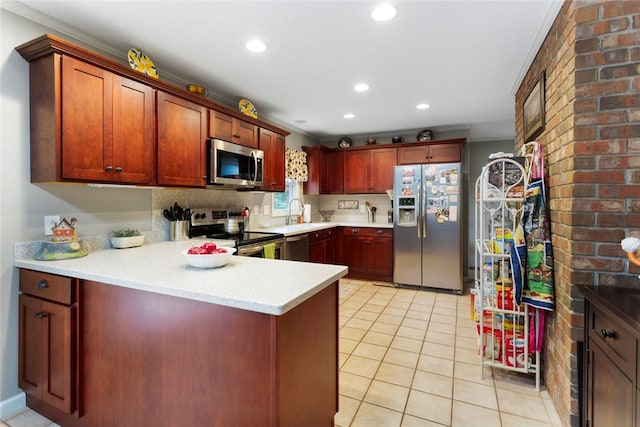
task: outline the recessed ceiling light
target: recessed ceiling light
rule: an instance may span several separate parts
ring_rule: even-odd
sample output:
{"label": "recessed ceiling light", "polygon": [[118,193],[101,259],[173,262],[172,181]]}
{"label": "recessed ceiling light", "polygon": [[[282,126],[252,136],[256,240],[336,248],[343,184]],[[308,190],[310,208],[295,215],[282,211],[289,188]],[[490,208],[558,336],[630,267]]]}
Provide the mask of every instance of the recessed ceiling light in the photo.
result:
{"label": "recessed ceiling light", "polygon": [[388,3],[382,3],[375,8],[371,13],[372,20],[380,21],[386,21],[392,19],[396,15],[397,11],[396,7]]}
{"label": "recessed ceiling light", "polygon": [[245,46],[249,51],[256,52],[262,52],[266,50],[267,49],[267,45],[263,42],[259,40],[255,39],[247,42]]}
{"label": "recessed ceiling light", "polygon": [[355,114],[351,113],[347,113],[342,116],[346,119],[351,119],[355,117]]}
{"label": "recessed ceiling light", "polygon": [[421,103],[416,106],[417,109],[422,110],[430,108],[430,105],[425,103]]}
{"label": "recessed ceiling light", "polygon": [[355,85],[353,89],[357,92],[364,92],[369,90],[370,88],[370,86],[366,83],[359,83]]}

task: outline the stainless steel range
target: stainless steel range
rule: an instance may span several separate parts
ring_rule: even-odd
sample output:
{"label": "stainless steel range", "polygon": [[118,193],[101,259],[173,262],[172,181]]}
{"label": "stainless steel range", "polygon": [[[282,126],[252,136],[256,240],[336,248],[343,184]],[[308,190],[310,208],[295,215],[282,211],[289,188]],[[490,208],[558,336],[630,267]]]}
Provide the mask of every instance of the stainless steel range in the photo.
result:
{"label": "stainless steel range", "polygon": [[236,254],[240,256],[248,256],[265,258],[265,246],[275,244],[274,259],[284,259],[285,237],[282,233],[244,231],[244,218],[241,210],[223,210],[211,208],[192,209],[190,221],[190,237],[195,238],[211,240],[234,246],[237,250]]}

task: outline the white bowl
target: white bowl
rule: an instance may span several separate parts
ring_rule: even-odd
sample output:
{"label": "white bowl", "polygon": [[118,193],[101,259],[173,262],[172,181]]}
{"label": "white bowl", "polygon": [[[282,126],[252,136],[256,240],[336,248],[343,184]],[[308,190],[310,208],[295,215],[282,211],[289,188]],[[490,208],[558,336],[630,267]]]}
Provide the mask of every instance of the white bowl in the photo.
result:
{"label": "white bowl", "polygon": [[127,248],[141,246],[143,245],[145,237],[141,235],[142,236],[120,237],[112,237],[110,238],[113,248]]}
{"label": "white bowl", "polygon": [[225,249],[227,253],[211,254],[189,254],[188,249],[181,252],[190,266],[198,268],[216,268],[224,266],[230,261],[232,255],[236,250],[235,248],[219,246],[219,248]]}

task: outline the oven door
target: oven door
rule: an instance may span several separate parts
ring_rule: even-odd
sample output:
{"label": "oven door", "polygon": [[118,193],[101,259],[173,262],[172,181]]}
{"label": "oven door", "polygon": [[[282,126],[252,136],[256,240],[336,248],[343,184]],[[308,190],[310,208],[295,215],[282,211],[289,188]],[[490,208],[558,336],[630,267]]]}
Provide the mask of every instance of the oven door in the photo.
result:
{"label": "oven door", "polygon": [[[265,258],[264,249],[265,245],[270,242],[261,242],[261,243],[238,246],[237,251],[237,256],[246,256],[260,258]],[[284,246],[282,242],[272,242],[275,243],[275,248],[274,259],[283,259],[283,248]]]}

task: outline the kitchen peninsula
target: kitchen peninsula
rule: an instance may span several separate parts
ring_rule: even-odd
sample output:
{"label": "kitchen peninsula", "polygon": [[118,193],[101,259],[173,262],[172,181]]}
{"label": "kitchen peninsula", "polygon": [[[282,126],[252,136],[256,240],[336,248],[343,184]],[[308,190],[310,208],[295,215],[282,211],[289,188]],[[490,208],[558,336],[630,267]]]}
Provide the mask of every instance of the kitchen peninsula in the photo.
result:
{"label": "kitchen peninsula", "polygon": [[[27,394],[28,405],[63,426],[217,425],[288,426],[332,426],[338,403],[338,281],[348,270],[343,266],[236,257],[226,266],[218,269],[197,269],[186,265],[180,253],[194,242],[162,242],[124,250],[100,250],[78,259],[49,262],[17,258],[14,265],[21,269],[20,285],[23,299],[38,300],[24,294],[33,294],[46,300],[43,304],[69,307],[68,336],[59,337],[50,326],[49,344],[63,347],[48,352],[42,347],[41,364],[20,354],[20,381]],[[47,325],[55,325],[57,311],[43,314],[41,309],[22,320],[30,306],[21,302],[21,353],[28,337],[23,336],[22,327],[42,320]],[[47,297],[45,293],[67,286],[68,301],[55,305],[56,297]],[[53,369],[68,365],[68,379]],[[44,374],[28,372],[40,369]]]}

